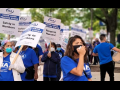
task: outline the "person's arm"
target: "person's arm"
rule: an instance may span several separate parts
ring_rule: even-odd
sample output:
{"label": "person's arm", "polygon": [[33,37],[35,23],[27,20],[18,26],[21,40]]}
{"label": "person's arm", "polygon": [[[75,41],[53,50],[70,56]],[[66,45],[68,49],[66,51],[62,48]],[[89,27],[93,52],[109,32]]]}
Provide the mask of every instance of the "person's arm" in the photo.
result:
{"label": "person's arm", "polygon": [[92,53],[93,56],[98,56],[98,53]]}
{"label": "person's arm", "polygon": [[35,64],[34,67],[35,72],[34,77],[35,80],[39,79],[38,78],[38,71],[37,73],[38,69],[38,64]]}
{"label": "person's arm", "polygon": [[59,63],[60,61],[60,59],[59,54],[55,54],[57,55],[54,55],[54,57],[51,57],[50,60],[55,63]]}
{"label": "person's arm", "polygon": [[97,47],[98,46],[96,46],[93,51],[92,55],[94,56],[98,56]]}
{"label": "person's arm", "polygon": [[84,56],[86,52],[85,47],[86,46],[82,46],[81,49],[77,49],[77,50],[79,53],[79,61],[77,67],[72,69],[70,72],[70,73],[78,76],[82,76],[84,67]]}
{"label": "person's arm", "polygon": [[38,68],[39,60],[34,50],[30,51],[32,52],[31,55],[32,53],[31,57],[32,56],[31,60],[32,58],[32,62],[34,66],[35,71],[34,75],[34,79],[37,80],[38,79],[38,75],[37,71],[38,73]]}
{"label": "person's arm", "polygon": [[46,62],[48,58],[48,54],[49,53],[45,52],[42,57],[41,60],[42,62]]}
{"label": "person's arm", "polygon": [[119,49],[115,47],[113,48],[111,49],[120,53],[120,49]]}
{"label": "person's arm", "polygon": [[92,79],[88,79],[88,81],[92,81]]}
{"label": "person's arm", "polygon": [[8,68],[14,69],[20,73],[24,73],[25,69],[25,67],[22,59],[20,55],[19,55],[15,63],[10,65],[10,67]]}

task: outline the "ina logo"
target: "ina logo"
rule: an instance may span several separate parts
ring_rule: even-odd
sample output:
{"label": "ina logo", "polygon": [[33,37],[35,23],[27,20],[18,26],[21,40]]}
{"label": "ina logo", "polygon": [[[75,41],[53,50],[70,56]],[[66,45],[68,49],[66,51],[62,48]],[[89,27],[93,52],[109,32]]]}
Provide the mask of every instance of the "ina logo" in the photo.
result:
{"label": "ina logo", "polygon": [[87,65],[85,65],[84,70],[90,70],[89,66]]}
{"label": "ina logo", "polygon": [[25,54],[21,56],[23,60],[25,57],[26,59],[26,55]]}
{"label": "ina logo", "polygon": [[52,22],[50,23],[55,23],[57,21],[52,19],[52,18],[49,18],[48,21]]}
{"label": "ina logo", "polygon": [[6,12],[9,14],[15,13],[13,12],[15,11],[9,8],[5,10],[7,11]]}
{"label": "ina logo", "polygon": [[35,26],[39,25],[37,23],[32,23],[31,25]]}
{"label": "ina logo", "polygon": [[24,17],[23,17],[22,17],[19,19],[24,21],[28,19]]}

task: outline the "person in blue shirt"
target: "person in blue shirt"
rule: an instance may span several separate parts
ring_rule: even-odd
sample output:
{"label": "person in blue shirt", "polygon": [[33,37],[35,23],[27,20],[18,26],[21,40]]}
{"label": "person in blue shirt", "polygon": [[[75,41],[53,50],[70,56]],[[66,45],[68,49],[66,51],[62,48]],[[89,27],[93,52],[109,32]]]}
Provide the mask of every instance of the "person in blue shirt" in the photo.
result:
{"label": "person in blue shirt", "polygon": [[36,46],[38,49],[38,56],[39,56],[43,55],[43,52],[41,46],[37,44],[37,46]]}
{"label": "person in blue shirt", "polygon": [[51,42],[51,48],[50,50],[50,45],[48,46],[49,50],[50,51],[45,52],[42,57],[41,60],[43,62],[44,62],[43,76],[43,81],[57,81],[58,70],[58,66],[57,66],[60,62],[60,58],[58,53],[54,51],[56,51],[56,44],[53,42]]}
{"label": "person in blue shirt", "polygon": [[34,50],[28,47],[29,46],[24,46],[22,49],[22,51],[20,53],[21,56],[25,67],[26,69],[24,73],[22,74],[21,75],[22,81],[34,81],[34,79],[37,80],[38,78],[38,72],[37,74],[38,68],[39,60]]}
{"label": "person in blue shirt", "polygon": [[[64,52],[63,52],[60,44],[57,44],[57,48],[56,52],[59,54],[60,60],[61,60],[64,55]],[[58,65],[58,70],[57,81],[59,81],[61,76],[61,71],[60,62]]]}
{"label": "person in blue shirt", "polygon": [[[87,51],[87,47],[84,46],[86,46],[85,43],[81,37],[77,35],[74,35],[76,36],[70,38],[67,45],[65,55],[61,60],[61,67],[63,74],[63,81],[89,81],[89,78],[91,82],[91,76],[87,77],[86,76],[84,72],[85,61],[88,61],[87,54],[86,49]],[[89,72],[90,71],[89,73],[91,72],[89,68]]]}
{"label": "person in blue shirt", "polygon": [[[98,45],[100,44],[99,39],[97,37],[93,43],[94,48]],[[93,65],[94,65],[98,64],[99,61],[99,57],[98,56],[94,56],[94,61]]]}
{"label": "person in blue shirt", "polygon": [[101,43],[94,48],[93,52],[93,56],[99,56],[100,62],[100,69],[101,81],[104,81],[105,79],[106,71],[108,73],[110,77],[110,81],[114,81],[114,66],[111,55],[111,49],[116,51],[119,52],[120,52],[120,49],[116,48],[113,44],[109,43],[106,42],[106,35],[105,34],[101,34],[100,37]]}
{"label": "person in blue shirt", "polygon": [[[13,61],[16,55],[16,53],[12,52],[12,43],[8,40],[3,40],[1,43],[1,47],[2,45],[3,52],[0,53],[0,81],[21,81],[20,73],[23,73],[25,70],[25,68],[22,60],[20,55],[19,55],[14,64],[11,64]],[[11,70],[8,69],[11,68]]]}

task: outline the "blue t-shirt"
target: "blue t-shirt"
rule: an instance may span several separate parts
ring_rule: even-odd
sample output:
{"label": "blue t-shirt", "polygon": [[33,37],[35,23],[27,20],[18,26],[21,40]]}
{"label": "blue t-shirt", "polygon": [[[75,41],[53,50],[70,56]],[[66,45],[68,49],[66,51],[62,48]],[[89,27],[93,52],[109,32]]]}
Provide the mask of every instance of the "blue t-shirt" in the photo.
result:
{"label": "blue t-shirt", "polygon": [[87,77],[85,76],[84,71],[82,75],[83,76],[77,76],[73,74],[70,73],[70,71],[74,68],[76,68],[78,64],[70,58],[66,56],[64,56],[61,60],[61,68],[63,72],[63,81],[88,81]]}
{"label": "blue t-shirt", "polygon": [[95,47],[93,51],[94,53],[98,53],[100,64],[100,65],[105,64],[111,61],[112,61],[111,52],[110,50],[115,47],[114,46],[113,44],[104,42],[105,43],[102,43]]}
{"label": "blue t-shirt", "polygon": [[3,62],[2,66],[0,70],[0,81],[14,81],[12,70],[9,70],[10,62],[10,53],[7,57],[3,57]]}
{"label": "blue t-shirt", "polygon": [[43,52],[41,46],[37,44],[37,46],[36,46],[39,50],[38,54],[40,55],[38,56],[43,55]]}
{"label": "blue t-shirt", "polygon": [[62,59],[62,52],[57,52],[59,55],[60,59]]}
{"label": "blue t-shirt", "polygon": [[[30,48],[26,49],[28,50],[22,51],[21,50],[20,54],[22,58],[25,68],[33,66],[36,64],[40,63],[39,62],[38,58],[34,50]],[[21,74],[21,77],[23,81],[34,81],[34,79],[30,80],[29,80],[25,78],[26,74],[26,72],[25,72]]]}
{"label": "blue t-shirt", "polygon": [[91,71],[89,65],[90,64],[84,64],[84,70],[86,74],[88,79],[92,78]]}
{"label": "blue t-shirt", "polygon": [[64,53],[65,52],[61,47],[61,51]]}

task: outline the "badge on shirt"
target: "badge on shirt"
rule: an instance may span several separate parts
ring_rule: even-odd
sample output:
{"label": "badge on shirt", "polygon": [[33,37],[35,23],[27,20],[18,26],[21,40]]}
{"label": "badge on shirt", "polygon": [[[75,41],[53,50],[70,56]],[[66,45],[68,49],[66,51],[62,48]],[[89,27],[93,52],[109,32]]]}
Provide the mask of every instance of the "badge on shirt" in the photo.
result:
{"label": "badge on shirt", "polygon": [[0,71],[1,72],[8,72],[9,66],[10,66],[10,62],[8,61],[4,61],[2,64]]}

